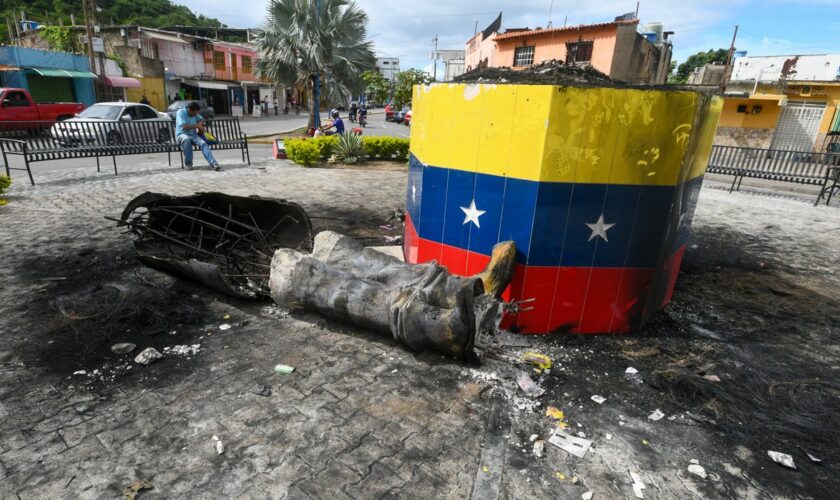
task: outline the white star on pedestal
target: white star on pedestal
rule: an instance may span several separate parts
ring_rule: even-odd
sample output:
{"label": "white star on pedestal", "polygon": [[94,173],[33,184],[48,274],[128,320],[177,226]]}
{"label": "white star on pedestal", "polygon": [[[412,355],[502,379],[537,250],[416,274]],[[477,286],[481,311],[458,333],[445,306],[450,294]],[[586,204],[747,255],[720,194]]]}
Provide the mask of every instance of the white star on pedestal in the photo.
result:
{"label": "white star on pedestal", "polygon": [[584,223],[593,231],[588,239],[590,241],[597,237],[601,237],[605,242],[608,242],[607,234],[607,230],[614,226],[615,226],[614,222],[610,224],[605,224],[603,212],[595,223]]}
{"label": "white star on pedestal", "polygon": [[416,203],[416,188],[413,184],[411,188],[412,190],[412,203]]}
{"label": "white star on pedestal", "polygon": [[462,224],[466,224],[473,221],[477,228],[480,228],[479,217],[487,211],[479,210],[476,207],[475,200],[473,199],[470,204],[469,208],[465,207],[459,207],[465,214],[465,218]]}

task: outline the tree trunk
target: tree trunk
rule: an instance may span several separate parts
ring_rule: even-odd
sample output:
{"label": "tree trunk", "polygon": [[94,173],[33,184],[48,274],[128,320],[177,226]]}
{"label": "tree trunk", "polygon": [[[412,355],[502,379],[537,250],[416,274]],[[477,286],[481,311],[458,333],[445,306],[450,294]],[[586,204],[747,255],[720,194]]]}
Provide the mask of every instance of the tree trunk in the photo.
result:
{"label": "tree trunk", "polygon": [[314,76],[309,76],[309,84],[310,90],[308,93],[309,107],[308,105],[309,113],[309,117],[308,122],[307,129],[311,129],[315,127],[315,81]]}

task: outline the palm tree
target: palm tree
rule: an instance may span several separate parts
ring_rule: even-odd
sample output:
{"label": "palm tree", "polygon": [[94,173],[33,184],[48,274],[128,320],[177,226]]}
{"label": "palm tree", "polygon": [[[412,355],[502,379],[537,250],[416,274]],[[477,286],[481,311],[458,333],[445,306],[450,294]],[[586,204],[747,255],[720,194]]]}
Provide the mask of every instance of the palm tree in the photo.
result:
{"label": "palm tree", "polygon": [[352,0],[271,0],[268,9],[267,20],[256,40],[258,59],[255,70],[257,75],[275,82],[309,89],[309,128],[316,123],[313,94],[316,75],[320,77],[320,95],[324,101],[345,104],[354,93],[364,89],[360,74],[374,67],[375,60],[371,42],[366,40],[368,16]]}

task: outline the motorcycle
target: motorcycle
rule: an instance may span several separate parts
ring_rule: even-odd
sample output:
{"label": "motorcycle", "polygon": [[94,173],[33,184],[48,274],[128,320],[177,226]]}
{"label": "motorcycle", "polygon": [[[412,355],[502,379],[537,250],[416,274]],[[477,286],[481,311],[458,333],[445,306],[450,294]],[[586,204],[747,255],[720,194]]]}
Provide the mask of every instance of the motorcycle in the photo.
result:
{"label": "motorcycle", "polygon": [[359,123],[362,127],[366,127],[367,121],[366,117],[366,113],[360,113],[358,118],[359,122]]}

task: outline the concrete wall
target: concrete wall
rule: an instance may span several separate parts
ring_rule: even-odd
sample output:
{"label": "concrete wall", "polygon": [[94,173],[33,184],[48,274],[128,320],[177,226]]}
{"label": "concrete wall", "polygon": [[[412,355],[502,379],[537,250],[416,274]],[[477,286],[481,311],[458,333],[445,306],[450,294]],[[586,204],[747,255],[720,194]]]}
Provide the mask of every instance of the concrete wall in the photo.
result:
{"label": "concrete wall", "polygon": [[731,81],[754,81],[758,78],[763,82],[769,82],[778,81],[782,76],[783,70],[787,70],[788,75],[785,79],[800,81],[840,81],[840,53],[834,54],[752,57],[737,58],[734,62]]}
{"label": "concrete wall", "polygon": [[716,131],[714,140],[714,144],[718,145],[759,148],[764,149],[769,148],[772,141],[773,129],[761,128],[744,128],[723,126],[719,126]]}
{"label": "concrete wall", "polygon": [[611,61],[611,66],[609,70],[604,72],[617,79],[631,83],[658,84],[663,84],[667,78],[667,69],[670,62],[670,47],[666,45],[659,48],[644,37],[637,33],[635,25],[618,25],[616,32],[615,51]]}
{"label": "concrete wall", "polygon": [[528,36],[518,37],[510,39],[496,39],[497,51],[492,66],[501,67],[513,67],[515,48],[535,45],[534,64],[554,59],[565,60],[567,55],[566,44],[579,41],[593,41],[592,66],[606,74],[610,74],[613,62],[613,56],[616,49],[616,26],[602,27],[563,31],[529,32]]}

